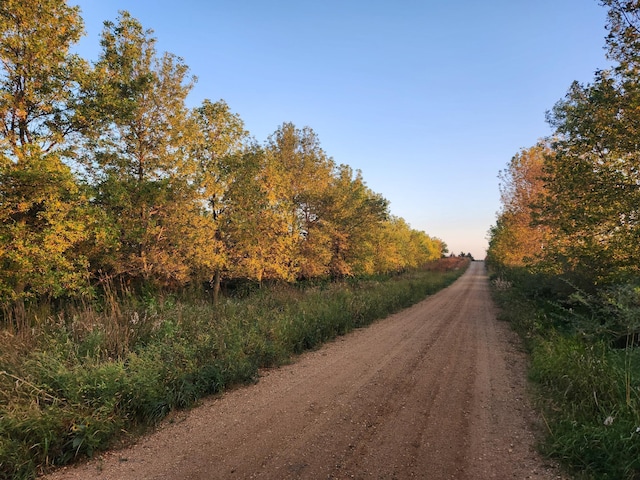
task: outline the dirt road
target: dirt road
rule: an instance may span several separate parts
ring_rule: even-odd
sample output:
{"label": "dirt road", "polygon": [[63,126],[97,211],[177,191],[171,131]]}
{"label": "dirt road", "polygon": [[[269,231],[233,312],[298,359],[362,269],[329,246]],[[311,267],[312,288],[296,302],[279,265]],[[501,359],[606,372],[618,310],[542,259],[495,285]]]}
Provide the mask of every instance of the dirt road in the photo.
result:
{"label": "dirt road", "polygon": [[59,471],[49,480],[98,478],[103,480],[184,479],[319,479],[323,478],[388,479],[492,479],[560,478],[556,470],[546,465],[535,452],[532,425],[534,418],[525,394],[525,358],[508,326],[496,320],[483,263],[474,261],[467,272],[453,285],[417,305],[300,357],[293,365],[264,372],[258,384],[229,391],[222,396],[205,400],[201,406],[177,417],[131,448],[107,454],[82,466]]}

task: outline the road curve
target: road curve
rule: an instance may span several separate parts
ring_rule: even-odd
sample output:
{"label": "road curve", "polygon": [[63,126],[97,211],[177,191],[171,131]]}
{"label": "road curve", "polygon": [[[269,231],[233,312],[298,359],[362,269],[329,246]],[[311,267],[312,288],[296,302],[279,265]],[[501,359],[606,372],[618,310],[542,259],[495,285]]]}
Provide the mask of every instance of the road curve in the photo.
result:
{"label": "road curve", "polygon": [[532,427],[535,419],[526,399],[525,358],[514,335],[505,324],[496,320],[483,262],[472,262],[466,273],[453,285],[412,307],[352,333],[298,358],[294,364],[263,372],[257,385],[239,388],[207,400],[190,412],[179,414],[156,431],[129,448],[108,453],[85,464],[56,471],[48,480],[92,479],[113,480],[296,479],[345,478],[368,479],[491,479],[560,478],[557,470],[543,462],[535,451]]}

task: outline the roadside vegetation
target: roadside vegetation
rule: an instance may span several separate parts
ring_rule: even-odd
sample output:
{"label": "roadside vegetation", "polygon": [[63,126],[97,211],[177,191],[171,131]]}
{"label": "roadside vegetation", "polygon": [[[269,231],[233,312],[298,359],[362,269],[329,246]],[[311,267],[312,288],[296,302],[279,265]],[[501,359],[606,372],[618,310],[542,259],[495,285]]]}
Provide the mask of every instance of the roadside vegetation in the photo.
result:
{"label": "roadside vegetation", "polygon": [[601,1],[608,9],[607,51],[613,66],[610,70],[597,72],[591,85],[572,84],[565,98],[548,113],[548,120],[555,129],[554,136],[516,154],[501,175],[502,210],[489,233],[490,246],[487,257],[496,298],[502,307],[502,315],[521,332],[532,352],[531,373],[549,433],[541,448],[549,455],[560,460],[577,478],[612,479],[640,479],[640,151],[637,142],[640,120],[640,7],[637,2]]}
{"label": "roadside vegetation", "polygon": [[0,334],[0,479],[28,479],[52,466],[65,464],[111,446],[158,422],[173,410],[192,406],[200,397],[220,392],[233,385],[257,381],[259,368],[278,366],[291,360],[292,356],[411,305],[453,282],[468,266],[469,258],[451,257],[399,274],[339,281],[326,281],[304,284],[280,284],[240,290],[215,304],[207,299],[183,298],[173,295],[116,299],[107,295],[97,304],[34,314],[32,330],[13,333],[5,329]]}
{"label": "roadside vegetation", "polygon": [[263,142],[256,141],[244,127],[242,119],[222,100],[205,100],[189,109],[187,100],[195,80],[180,56],[157,52],[155,37],[126,11],[104,25],[98,58],[90,62],[71,52],[84,31],[79,9],[62,0],[4,0],[0,5],[0,305],[3,321],[19,329],[32,328],[26,312],[42,301],[60,304],[67,302],[91,303],[103,293],[133,296],[207,288],[214,300],[226,284],[248,282],[290,282],[393,273],[442,257],[447,245],[390,214],[388,201],[368,187],[360,173],[328,157],[313,129],[285,122]]}
{"label": "roadside vegetation", "polygon": [[543,453],[559,460],[576,479],[640,479],[640,349],[637,342],[638,324],[640,320],[640,287],[627,285],[612,287],[597,297],[590,297],[567,284],[564,293],[551,291],[554,279],[506,269],[499,273],[494,270],[492,277],[495,296],[501,308],[501,318],[510,322],[523,337],[531,353],[530,377],[533,382],[539,407],[546,423],[546,438],[540,446]]}
{"label": "roadside vegetation", "polygon": [[2,0],[0,12],[0,478],[27,479],[48,466],[63,464],[101,448],[165,417],[170,410],[191,406],[198,398],[256,378],[258,368],[281,364],[297,353],[410,304],[451,282],[462,270],[432,271],[424,268],[448,253],[444,242],[412,227],[389,211],[389,202],[368,187],[360,173],[326,155],[314,130],[284,122],[263,143],[255,140],[225,102],[205,99],[193,109],[187,100],[195,80],[180,56],[157,52],[155,37],[125,10],[103,26],[99,57],[90,61],[72,53],[84,30],[80,11],[63,0]]}

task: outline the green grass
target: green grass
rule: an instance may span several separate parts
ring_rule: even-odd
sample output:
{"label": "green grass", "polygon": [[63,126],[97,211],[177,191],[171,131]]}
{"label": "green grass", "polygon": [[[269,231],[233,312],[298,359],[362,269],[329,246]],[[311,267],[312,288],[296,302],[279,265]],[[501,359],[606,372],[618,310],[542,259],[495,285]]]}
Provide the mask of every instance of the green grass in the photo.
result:
{"label": "green grass", "polygon": [[[581,292],[577,303],[575,294],[566,297],[562,302],[557,295],[541,295],[529,288],[523,288],[526,282],[507,283],[496,280],[494,294],[501,307],[502,317],[510,322],[523,337],[531,353],[530,377],[535,387],[538,404],[548,426],[548,433],[540,446],[543,453],[560,461],[576,479],[640,479],[640,349],[630,344],[617,349],[614,341],[631,323],[639,320],[633,309],[640,306],[628,301],[629,286],[617,287],[586,303]],[[614,289],[619,295],[610,295]]]}
{"label": "green grass", "polygon": [[457,263],[457,268],[446,271],[421,270],[390,277],[338,283],[328,283],[302,288],[287,285],[260,289],[242,298],[224,298],[216,305],[203,301],[178,301],[174,298],[110,299],[102,304],[31,319],[31,331],[17,335],[0,331],[0,479],[33,479],[37,473],[107,448],[127,433],[157,423],[172,410],[191,407],[198,399],[237,384],[256,381],[259,368],[281,365],[297,354],[408,306],[449,285],[465,270]]}

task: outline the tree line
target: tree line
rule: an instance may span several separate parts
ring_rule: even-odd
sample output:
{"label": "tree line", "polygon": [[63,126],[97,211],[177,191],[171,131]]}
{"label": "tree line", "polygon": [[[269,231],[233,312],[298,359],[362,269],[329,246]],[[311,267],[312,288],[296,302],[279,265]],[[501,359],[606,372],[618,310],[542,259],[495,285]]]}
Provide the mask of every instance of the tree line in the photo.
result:
{"label": "tree line", "polygon": [[337,164],[323,151],[315,131],[284,122],[267,140],[259,144],[247,131],[241,118],[223,101],[204,100],[196,109],[185,104],[194,81],[186,64],[178,55],[157,52],[154,34],[124,10],[115,21],[106,21],[100,38],[101,54],[93,63],[71,52],[84,32],[79,8],[70,6],[63,0],[2,0],[0,10],[0,304],[14,308],[29,299],[91,296],[100,282],[114,281],[132,288],[148,287],[174,290],[207,282],[216,294],[225,279],[275,280],[288,281],[392,272],[418,266],[447,252],[445,244],[390,214],[388,201],[368,187],[360,173],[343,164]]}
{"label": "tree line", "polygon": [[520,332],[531,354],[529,378],[533,380],[549,433],[541,448],[579,477],[632,479],[640,476],[640,448],[637,440],[640,399],[638,387],[640,375],[640,202],[640,1],[603,0],[599,3],[608,8],[606,47],[611,68],[597,71],[589,84],[573,83],[565,96],[546,114],[554,134],[517,153],[500,175],[502,208],[489,234],[488,264],[493,277],[495,298],[499,301],[503,317]]}
{"label": "tree line", "polygon": [[596,71],[593,83],[583,84],[574,81],[566,95],[547,114],[548,121],[556,130],[551,137],[519,152],[500,175],[502,208],[489,234],[488,260],[497,267],[526,268],[532,271],[564,277],[580,288],[593,291],[607,285],[637,283],[640,273],[640,107],[640,6],[635,2],[604,0],[602,4],[608,8],[607,56],[612,62],[612,69]]}

